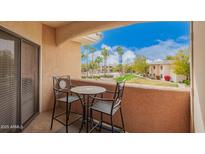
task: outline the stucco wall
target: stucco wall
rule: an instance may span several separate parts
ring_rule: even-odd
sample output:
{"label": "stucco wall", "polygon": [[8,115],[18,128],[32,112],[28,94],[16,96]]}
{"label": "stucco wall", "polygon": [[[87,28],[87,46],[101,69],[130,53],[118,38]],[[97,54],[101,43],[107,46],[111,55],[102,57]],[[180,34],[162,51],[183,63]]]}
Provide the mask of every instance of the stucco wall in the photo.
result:
{"label": "stucco wall", "polygon": [[40,45],[42,44],[42,24],[39,22],[20,22],[10,21],[4,22],[6,21],[0,21],[0,25],[18,34],[31,41]]}
{"label": "stucco wall", "polygon": [[194,113],[194,126],[195,132],[205,132],[205,93],[204,95],[205,89],[205,64],[205,60],[204,62],[205,54],[205,42],[204,44],[205,36],[205,22],[200,22],[193,22],[193,75],[194,97],[193,95],[194,101],[194,107],[193,105]]}
{"label": "stucco wall", "polygon": [[[167,90],[147,88],[143,88],[134,86],[127,85],[125,89],[122,106],[124,118],[126,129],[126,131],[131,132],[186,132],[190,132],[190,95],[188,91]],[[79,81],[75,80],[71,82],[75,85],[96,85],[104,87],[107,89],[114,90],[115,85],[106,83],[93,82],[89,81],[81,80]],[[114,120],[114,124],[121,126],[119,113],[116,113]],[[75,111],[82,112],[80,104],[76,103],[74,107],[72,107]],[[108,122],[110,122],[107,116],[105,119]],[[99,114],[96,114],[95,117],[99,118]]]}
{"label": "stucco wall", "polygon": [[56,46],[55,37],[55,29],[47,26],[43,25],[43,43],[42,47],[43,51],[42,58],[42,84],[43,90],[42,88],[43,98],[42,111],[48,110],[52,107],[53,103],[52,76],[57,75],[64,75],[68,74],[72,76],[70,77],[74,79],[79,79],[81,74],[81,61],[80,63],[81,57],[80,48],[80,44],[75,42],[69,41],[65,42],[64,44],[60,46]]}

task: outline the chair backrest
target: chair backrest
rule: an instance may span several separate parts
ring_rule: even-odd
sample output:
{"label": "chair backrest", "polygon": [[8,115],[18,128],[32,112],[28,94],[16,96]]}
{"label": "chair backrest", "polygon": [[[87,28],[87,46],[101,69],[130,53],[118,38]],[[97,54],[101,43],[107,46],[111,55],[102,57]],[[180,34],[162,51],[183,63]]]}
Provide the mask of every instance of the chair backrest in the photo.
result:
{"label": "chair backrest", "polygon": [[54,76],[53,79],[53,88],[60,90],[69,89],[70,89],[71,83],[70,76],[69,75],[66,75],[62,76]]}
{"label": "chair backrest", "polygon": [[113,107],[114,108],[121,105],[122,100],[124,91],[125,84],[124,80],[123,82],[117,82],[114,95],[114,101],[115,99]]}
{"label": "chair backrest", "polygon": [[64,90],[68,90],[67,91],[71,88],[71,82],[70,77],[69,75],[65,75],[63,76],[53,76],[53,86],[55,97],[61,95],[62,93],[58,91]]}

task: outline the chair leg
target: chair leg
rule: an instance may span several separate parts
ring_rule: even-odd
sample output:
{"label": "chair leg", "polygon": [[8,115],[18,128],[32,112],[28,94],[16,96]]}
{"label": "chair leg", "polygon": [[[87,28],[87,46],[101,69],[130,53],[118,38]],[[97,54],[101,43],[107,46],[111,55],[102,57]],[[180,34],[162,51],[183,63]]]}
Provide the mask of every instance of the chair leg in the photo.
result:
{"label": "chair leg", "polygon": [[66,103],[66,133],[68,133],[68,103]]}
{"label": "chair leg", "polygon": [[112,129],[110,130],[112,130],[112,134],[114,132],[113,121],[112,115],[110,118],[111,122],[111,125]]}
{"label": "chair leg", "polygon": [[100,115],[101,113],[100,118],[100,123],[99,130],[101,133],[102,125],[103,117],[103,113],[101,111]]}
{"label": "chair leg", "polygon": [[84,124],[85,116],[85,106],[83,104],[83,114],[81,126],[79,130],[79,134],[81,132]]}
{"label": "chair leg", "polygon": [[71,108],[71,104],[69,104],[68,115],[68,122],[70,118]]}
{"label": "chair leg", "polygon": [[90,128],[94,127],[93,126],[93,112],[91,108],[90,110]]}
{"label": "chair leg", "polygon": [[121,117],[122,127],[125,134],[125,129],[123,117],[122,110],[120,106],[120,113]]}
{"label": "chair leg", "polygon": [[56,101],[55,99],[54,102],[53,110],[52,114],[51,123],[50,130],[52,130],[53,122],[54,117],[55,113]]}

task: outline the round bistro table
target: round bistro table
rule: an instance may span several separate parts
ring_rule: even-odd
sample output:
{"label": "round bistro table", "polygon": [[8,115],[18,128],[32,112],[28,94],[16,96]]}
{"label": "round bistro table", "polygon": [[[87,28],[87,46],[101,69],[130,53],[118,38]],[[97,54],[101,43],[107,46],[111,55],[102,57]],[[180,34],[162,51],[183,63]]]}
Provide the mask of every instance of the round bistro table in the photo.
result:
{"label": "round bistro table", "polygon": [[[88,126],[89,120],[89,107],[90,105],[89,96],[92,95],[96,96],[98,94],[103,94],[106,90],[105,88],[98,86],[77,86],[73,88],[71,88],[71,92],[77,94],[80,99],[81,103],[83,106],[83,117],[81,126],[80,131],[82,130],[84,123],[85,120],[86,122],[86,132],[89,132],[89,124]],[[86,98],[87,96],[87,100]]]}

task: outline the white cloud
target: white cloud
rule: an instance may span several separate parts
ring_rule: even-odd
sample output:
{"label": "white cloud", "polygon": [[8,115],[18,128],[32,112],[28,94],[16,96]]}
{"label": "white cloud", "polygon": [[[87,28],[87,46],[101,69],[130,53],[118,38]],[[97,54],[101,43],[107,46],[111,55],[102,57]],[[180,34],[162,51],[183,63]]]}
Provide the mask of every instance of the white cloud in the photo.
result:
{"label": "white cloud", "polygon": [[157,44],[150,46],[138,49],[135,51],[137,54],[146,56],[147,58],[152,60],[155,59],[163,59],[168,55],[175,55],[179,50],[188,48],[188,44],[184,44],[178,43],[176,41],[169,39],[171,40],[161,41],[163,40],[158,40],[158,44]]}
{"label": "white cloud", "polygon": [[129,64],[127,63],[132,63],[134,61],[135,55],[134,51],[128,50],[123,54],[123,59],[122,57],[123,63]]}
{"label": "white cloud", "polygon": [[111,53],[107,60],[108,65],[115,65],[119,63],[119,58],[117,53],[115,51],[112,55]]}
{"label": "white cloud", "polygon": [[189,36],[185,35],[183,35],[177,38],[178,41],[181,41],[179,40],[185,41],[189,39]]}

